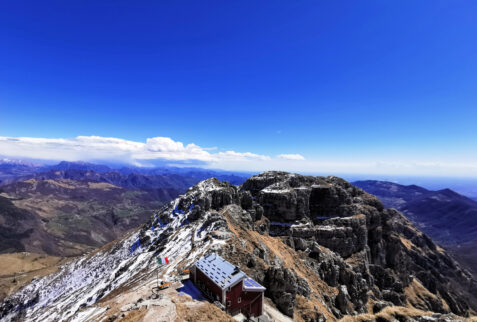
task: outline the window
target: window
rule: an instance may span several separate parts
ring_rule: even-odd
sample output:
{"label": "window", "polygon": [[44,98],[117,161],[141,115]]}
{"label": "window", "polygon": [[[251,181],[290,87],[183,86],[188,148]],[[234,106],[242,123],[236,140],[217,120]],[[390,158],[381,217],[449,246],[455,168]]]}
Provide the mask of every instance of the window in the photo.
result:
{"label": "window", "polygon": [[238,296],[237,303],[241,303],[241,297],[239,297]]}

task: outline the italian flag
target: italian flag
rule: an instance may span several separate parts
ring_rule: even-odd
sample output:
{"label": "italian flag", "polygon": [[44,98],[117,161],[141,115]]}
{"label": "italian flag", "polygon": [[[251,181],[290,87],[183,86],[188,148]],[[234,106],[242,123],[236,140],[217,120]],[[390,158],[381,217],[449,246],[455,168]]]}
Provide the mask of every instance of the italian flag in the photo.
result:
{"label": "italian flag", "polygon": [[157,260],[158,264],[160,265],[164,264],[168,264],[169,262],[169,261],[168,257],[158,257]]}

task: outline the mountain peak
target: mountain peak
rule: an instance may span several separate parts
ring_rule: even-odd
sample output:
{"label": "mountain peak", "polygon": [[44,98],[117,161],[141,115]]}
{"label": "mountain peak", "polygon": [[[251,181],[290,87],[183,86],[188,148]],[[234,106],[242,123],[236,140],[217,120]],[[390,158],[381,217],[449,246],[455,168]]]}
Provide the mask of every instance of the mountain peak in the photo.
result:
{"label": "mountain peak", "polygon": [[113,170],[109,167],[105,165],[96,164],[87,162],[79,161],[61,161],[56,165],[48,167],[49,169],[54,171],[61,170],[68,170],[72,169],[77,170],[90,170],[98,172],[106,172],[111,171]]}
{"label": "mountain peak", "polygon": [[[151,285],[155,282],[155,268],[163,280],[179,281],[176,269],[189,266],[201,256],[215,252],[242,270],[267,289],[266,295],[282,313],[298,320],[335,320],[346,315],[373,314],[388,307],[388,312],[404,312],[410,307],[419,307],[418,316],[430,316],[426,311],[464,315],[469,311],[476,283],[472,277],[397,211],[387,209],[373,196],[337,177],[312,177],[283,172],[267,172],[248,178],[240,188],[214,178],[202,181],[165,206],[138,230],[97,252],[71,262],[55,274],[35,281],[6,300],[0,308],[0,317],[15,318],[21,311],[27,319],[40,319],[49,316],[59,320],[82,316],[98,319],[109,318],[121,311],[113,305],[118,301],[127,301],[130,297],[114,291],[119,289],[128,294],[147,294]],[[168,257],[170,264],[158,268],[154,265],[156,256]],[[162,293],[162,301],[172,301],[177,291]]]}

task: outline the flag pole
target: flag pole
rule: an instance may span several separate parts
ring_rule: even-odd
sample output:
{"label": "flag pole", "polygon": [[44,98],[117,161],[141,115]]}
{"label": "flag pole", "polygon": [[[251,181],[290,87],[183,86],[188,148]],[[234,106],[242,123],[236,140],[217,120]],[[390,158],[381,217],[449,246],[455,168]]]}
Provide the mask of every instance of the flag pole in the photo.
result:
{"label": "flag pole", "polygon": [[160,265],[159,264],[160,258],[158,258],[157,261],[158,264],[156,268],[156,285],[159,292],[158,274],[158,270]]}

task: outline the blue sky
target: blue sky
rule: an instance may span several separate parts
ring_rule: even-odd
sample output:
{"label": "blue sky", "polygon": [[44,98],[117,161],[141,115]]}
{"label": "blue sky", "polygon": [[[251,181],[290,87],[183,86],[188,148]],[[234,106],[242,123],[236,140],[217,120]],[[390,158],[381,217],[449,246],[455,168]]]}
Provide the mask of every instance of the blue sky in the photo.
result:
{"label": "blue sky", "polygon": [[[142,160],[198,161],[206,166],[243,170],[278,168],[297,171],[477,176],[476,124],[477,118],[477,24],[474,19],[477,7],[476,1],[2,1],[0,7],[0,135],[4,140],[0,145],[0,156],[101,159],[113,149],[124,149],[114,157],[136,162],[139,148]],[[127,146],[145,145],[134,150],[113,144],[99,154],[95,140],[92,154],[81,138],[81,153],[69,154],[71,147],[78,145],[78,136],[122,139]],[[163,140],[152,155],[143,155],[144,150],[150,150],[147,140],[155,137],[170,138],[172,143],[182,142],[184,151],[174,146]],[[37,141],[14,141],[20,137],[56,140],[46,148]],[[38,151],[30,155],[32,143]],[[192,143],[199,149],[185,148]]]}

